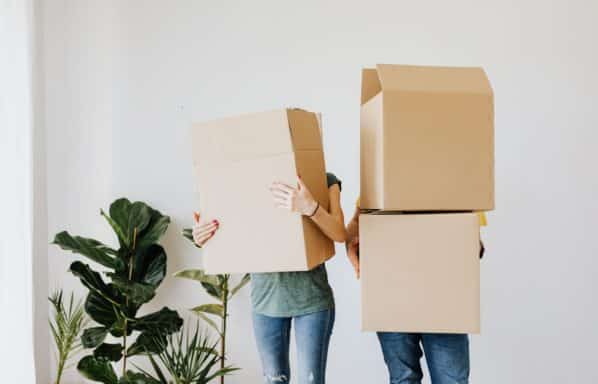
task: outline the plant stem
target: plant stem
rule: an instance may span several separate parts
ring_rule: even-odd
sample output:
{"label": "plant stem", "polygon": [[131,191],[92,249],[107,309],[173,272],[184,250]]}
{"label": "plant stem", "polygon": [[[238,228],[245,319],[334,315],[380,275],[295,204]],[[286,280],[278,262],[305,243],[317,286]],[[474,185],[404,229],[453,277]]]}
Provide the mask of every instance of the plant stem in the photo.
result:
{"label": "plant stem", "polygon": [[61,358],[58,367],[56,383],[54,384],[60,384],[62,373],[63,375],[64,363],[64,359]]}
{"label": "plant stem", "polygon": [[[124,322],[123,345],[123,357],[122,376],[124,377],[126,373],[127,357],[127,336],[128,320],[126,316]],[[136,243],[137,231],[137,227],[135,227],[133,233],[133,242],[129,263],[128,280],[131,281],[132,277],[133,270],[134,258]],[[125,297],[125,306],[128,307],[128,297]]]}
{"label": "plant stem", "polygon": [[[220,356],[221,354],[220,367],[223,370],[225,366],[226,340],[227,325],[228,309],[228,282],[230,276],[226,275],[223,285],[222,293],[223,297],[222,296],[223,314],[222,325],[220,345],[221,349]],[[220,376],[220,383],[224,384],[224,376]]]}

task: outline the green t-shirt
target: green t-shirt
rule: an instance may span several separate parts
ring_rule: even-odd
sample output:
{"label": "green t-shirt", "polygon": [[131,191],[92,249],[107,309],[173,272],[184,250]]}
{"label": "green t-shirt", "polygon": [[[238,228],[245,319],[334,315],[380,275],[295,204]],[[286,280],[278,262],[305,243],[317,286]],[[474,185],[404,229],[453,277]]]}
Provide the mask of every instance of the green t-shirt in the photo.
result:
{"label": "green t-shirt", "polygon": [[[251,296],[253,309],[255,313],[273,317],[294,317],[334,308],[334,299],[332,290],[328,282],[327,272],[324,263],[317,267],[309,271],[264,273],[252,273],[251,278]],[[333,173],[327,173],[328,188],[337,183],[341,188],[341,182]]]}

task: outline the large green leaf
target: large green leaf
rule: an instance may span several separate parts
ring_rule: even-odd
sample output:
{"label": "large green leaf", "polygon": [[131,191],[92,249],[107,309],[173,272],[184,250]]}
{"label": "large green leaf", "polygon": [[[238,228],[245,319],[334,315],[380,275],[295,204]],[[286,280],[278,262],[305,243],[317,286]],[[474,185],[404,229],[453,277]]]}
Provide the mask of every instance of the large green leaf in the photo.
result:
{"label": "large green leaf", "polygon": [[250,281],[250,274],[245,274],[239,283],[230,291],[230,295],[229,297],[231,298]]}
{"label": "large green leaf", "polygon": [[155,296],[155,288],[150,285],[138,283],[126,280],[116,276],[113,276],[112,282],[117,289],[126,297],[133,302],[140,305],[149,301]]}
{"label": "large green leaf", "polygon": [[127,371],[125,375],[120,380],[117,384],[168,384],[168,381],[159,381],[144,373],[139,372]]}
{"label": "large green leaf", "polygon": [[123,237],[121,241],[125,246],[132,249],[135,241],[134,236],[135,232],[138,235],[146,229],[151,219],[151,214],[150,209],[144,202],[137,202],[131,203],[127,198],[122,198],[114,201],[109,208],[109,214],[112,221],[119,227]]}
{"label": "large green leaf", "polygon": [[67,231],[63,231],[55,235],[55,237],[52,243],[57,245],[64,250],[71,251],[75,253],[80,254],[106,267],[116,270],[122,270],[125,266],[120,259],[110,256],[112,255],[116,255],[116,251],[110,248],[97,240],[78,236],[71,236]]}
{"label": "large green leaf", "polygon": [[94,321],[107,327],[111,327],[118,320],[116,307],[102,296],[93,291],[90,291],[85,302],[85,310]]}
{"label": "large green leaf", "polygon": [[104,326],[95,327],[89,328],[84,330],[82,335],[81,340],[83,347],[88,348],[94,348],[101,344],[105,339],[108,333],[108,329]]}
{"label": "large green leaf", "polygon": [[78,371],[85,377],[91,380],[107,384],[118,384],[118,379],[110,362],[103,359],[98,359],[93,356],[86,356],[80,360],[77,366]]}
{"label": "large green leaf", "polygon": [[102,343],[99,347],[94,350],[93,354],[96,359],[104,359],[116,362],[120,360],[122,357],[123,346],[120,344]]}
{"label": "large green leaf", "polygon": [[149,207],[148,208],[150,215],[150,221],[143,231],[138,232],[137,248],[144,248],[153,244],[157,242],[162,236],[166,231],[170,223],[170,218],[164,215],[158,211]]}
{"label": "large green leaf", "polygon": [[137,282],[150,285],[157,288],[163,280],[166,274],[167,262],[166,264],[167,257],[164,248],[157,244],[153,244],[148,247],[140,248],[135,252],[133,274],[132,279]]}
{"label": "large green leaf", "polygon": [[166,333],[166,334],[176,332],[180,329],[183,323],[183,319],[179,316],[177,312],[166,307],[163,307],[160,311],[149,314],[139,318],[132,322],[131,326],[133,330],[142,331],[148,331],[161,334]]}
{"label": "large green leaf", "polygon": [[198,306],[191,309],[191,311],[198,313],[204,313],[216,315],[220,317],[224,317],[224,309],[222,305],[220,304],[205,304]]}
{"label": "large green leaf", "polygon": [[79,261],[74,261],[69,268],[73,274],[81,280],[82,284],[92,291],[103,297],[108,301],[113,303],[117,302],[116,292],[104,282],[101,276],[98,272],[94,271],[86,264]]}

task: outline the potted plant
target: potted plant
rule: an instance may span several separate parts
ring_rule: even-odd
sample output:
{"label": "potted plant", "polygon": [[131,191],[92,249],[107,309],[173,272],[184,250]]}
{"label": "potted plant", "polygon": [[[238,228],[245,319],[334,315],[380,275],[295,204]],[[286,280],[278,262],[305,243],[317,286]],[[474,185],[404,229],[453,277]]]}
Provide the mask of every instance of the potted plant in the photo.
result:
{"label": "potted plant", "polygon": [[[127,370],[128,359],[132,356],[162,352],[161,345],[154,343],[155,337],[165,337],[180,330],[183,322],[177,312],[166,307],[156,312],[137,317],[139,309],[151,300],[166,274],[166,252],[158,242],[170,223],[169,217],[141,202],[132,202],[122,197],[111,204],[108,212],[99,211],[112,228],[118,240],[118,248],[113,248],[94,239],[71,235],[65,231],[58,233],[52,242],[63,249],[82,255],[107,269],[102,274],[81,261],[74,261],[70,266],[70,270],[89,291],[84,306],[86,312],[98,325],[84,330],[81,339],[83,347],[94,350],[78,362],[77,368],[82,375],[91,380],[107,384],[140,384],[144,382],[133,379],[136,373]],[[113,363],[122,361],[122,371],[119,379],[114,369]],[[116,343],[105,342],[108,334],[120,340]],[[135,341],[131,343],[133,333],[137,334]]]}
{"label": "potted plant", "polygon": [[[215,330],[219,336],[220,355],[219,353],[221,370],[225,367],[226,351],[227,322],[229,315],[229,302],[250,280],[250,275],[246,273],[236,285],[232,285],[232,279],[230,274],[208,275],[201,269],[188,269],[177,272],[174,276],[193,280],[199,282],[207,293],[211,296],[216,299],[216,303],[203,304],[190,309]],[[195,244],[193,241],[192,230],[188,228],[183,230],[183,236]],[[224,384],[224,376],[220,376],[220,383]],[[216,321],[212,318],[216,317]]]}

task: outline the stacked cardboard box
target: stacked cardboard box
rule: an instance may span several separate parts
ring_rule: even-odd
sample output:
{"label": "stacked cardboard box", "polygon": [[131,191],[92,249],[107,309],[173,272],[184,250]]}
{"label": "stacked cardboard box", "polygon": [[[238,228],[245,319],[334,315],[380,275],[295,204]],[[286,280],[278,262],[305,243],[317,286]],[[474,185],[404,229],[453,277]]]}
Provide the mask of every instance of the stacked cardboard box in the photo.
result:
{"label": "stacked cardboard box", "polygon": [[285,109],[268,112],[258,113],[194,124],[192,134],[194,170],[200,193],[200,208],[203,218],[217,218],[221,224],[218,233],[205,247],[203,257],[205,271],[210,274],[310,270],[333,256],[335,251],[332,241],[322,233],[312,220],[275,207],[269,188],[273,181],[280,181],[295,185],[298,173],[311,192],[324,208],[328,209],[328,193],[321,136],[317,114],[299,109]]}
{"label": "stacked cardboard box", "polygon": [[479,266],[479,226],[476,212],[494,209],[494,130],[493,93],[484,71],[478,68],[425,67],[397,65],[377,65],[375,69],[364,69],[362,75],[361,120],[361,208],[373,211],[360,215],[360,246],[362,298],[362,329],[369,331],[477,333],[480,329]]}

